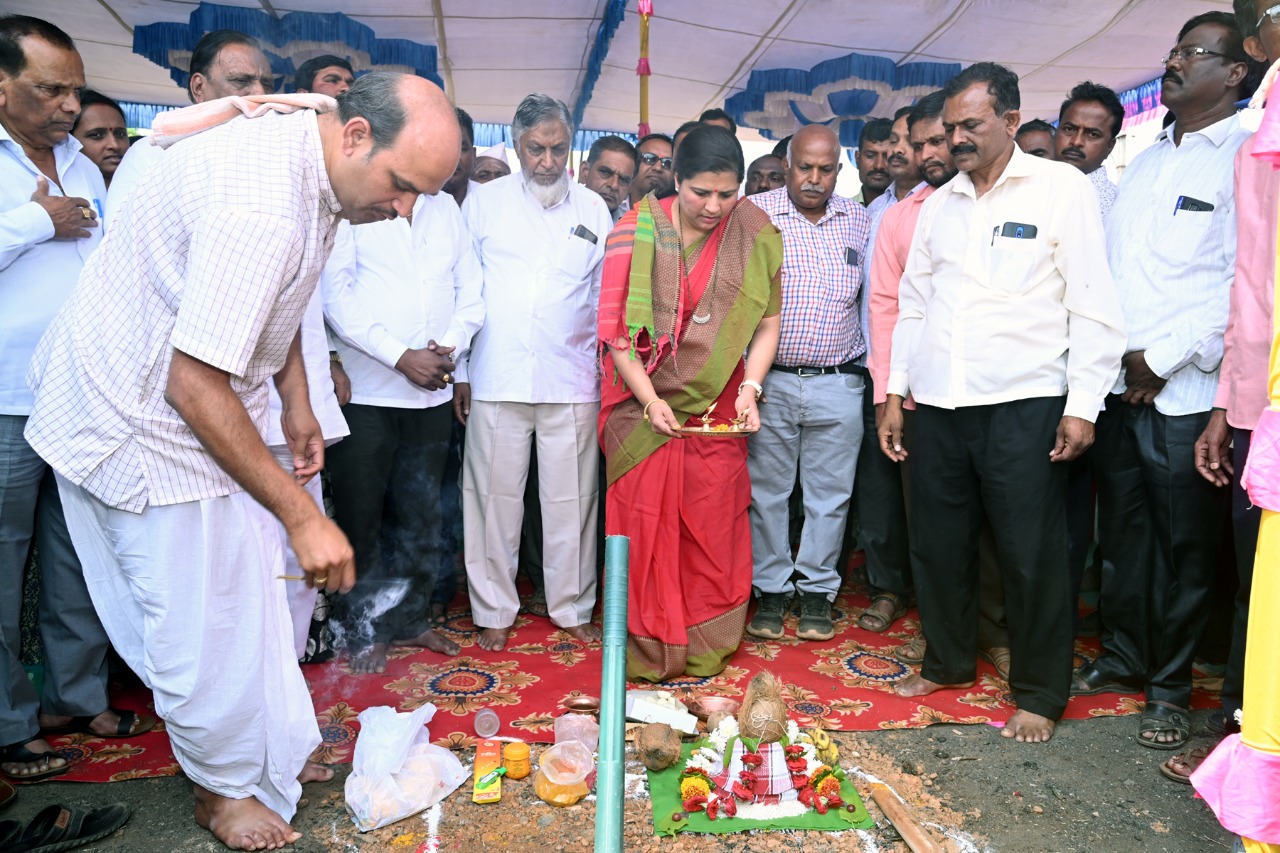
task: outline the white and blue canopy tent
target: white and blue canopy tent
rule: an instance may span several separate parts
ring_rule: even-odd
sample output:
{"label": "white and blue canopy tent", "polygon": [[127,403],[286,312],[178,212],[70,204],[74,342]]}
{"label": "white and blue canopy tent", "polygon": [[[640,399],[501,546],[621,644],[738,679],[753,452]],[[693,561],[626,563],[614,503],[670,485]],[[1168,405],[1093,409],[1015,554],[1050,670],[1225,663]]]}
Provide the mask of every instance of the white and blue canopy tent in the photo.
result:
{"label": "white and blue canopy tent", "polygon": [[[1182,22],[1203,11],[1232,11],[1227,0],[758,0],[653,0],[649,50],[651,128],[668,133],[709,107],[724,107],[738,120],[744,141],[780,139],[806,123],[825,122],[851,147],[864,120],[891,114],[971,62],[991,60],[1008,65],[1020,75],[1024,118],[1056,119],[1063,96],[1076,83],[1089,78],[1124,93],[1130,124],[1150,118],[1159,106],[1160,57],[1173,45]],[[130,123],[145,127],[158,108],[185,105],[186,66],[196,40],[206,31],[229,26],[260,38],[269,53],[282,91],[291,89],[295,66],[322,52],[348,57],[358,71],[381,68],[409,71],[435,79],[479,124],[476,142],[482,146],[501,141],[518,101],[533,90],[566,100],[586,130],[635,134],[639,120],[640,17],[636,0],[231,0],[216,4],[178,0],[3,0],[0,9],[48,18],[77,40],[90,86],[130,105]]]}

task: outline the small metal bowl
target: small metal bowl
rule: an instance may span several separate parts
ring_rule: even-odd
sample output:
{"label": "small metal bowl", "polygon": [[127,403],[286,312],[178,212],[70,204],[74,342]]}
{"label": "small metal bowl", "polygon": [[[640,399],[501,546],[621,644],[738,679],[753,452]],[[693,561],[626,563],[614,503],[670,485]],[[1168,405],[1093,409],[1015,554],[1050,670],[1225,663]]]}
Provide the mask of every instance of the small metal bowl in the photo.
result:
{"label": "small metal bowl", "polygon": [[688,703],[689,711],[704,722],[715,712],[722,711],[730,715],[736,715],[741,706],[741,701],[725,697],[708,696],[694,699]]}
{"label": "small metal bowl", "polygon": [[582,695],[571,696],[563,700],[561,704],[566,711],[573,713],[596,716],[599,712],[600,702],[597,697]]}

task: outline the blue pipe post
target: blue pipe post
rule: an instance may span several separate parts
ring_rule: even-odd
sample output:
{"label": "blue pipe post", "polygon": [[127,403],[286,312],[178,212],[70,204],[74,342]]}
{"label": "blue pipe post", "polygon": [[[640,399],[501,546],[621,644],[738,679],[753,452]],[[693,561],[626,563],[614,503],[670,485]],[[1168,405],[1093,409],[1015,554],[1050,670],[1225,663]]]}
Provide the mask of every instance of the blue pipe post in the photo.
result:
{"label": "blue pipe post", "polygon": [[597,775],[595,853],[622,853],[624,797],[625,690],[629,549],[629,539],[624,536],[607,536],[605,547],[605,562],[600,713],[599,761]]}

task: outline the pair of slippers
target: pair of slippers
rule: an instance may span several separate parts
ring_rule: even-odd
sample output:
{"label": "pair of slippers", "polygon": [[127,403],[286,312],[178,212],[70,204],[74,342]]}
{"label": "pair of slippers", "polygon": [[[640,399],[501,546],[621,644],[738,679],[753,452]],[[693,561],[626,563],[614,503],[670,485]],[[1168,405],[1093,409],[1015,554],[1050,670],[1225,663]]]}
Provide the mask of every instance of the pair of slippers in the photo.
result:
{"label": "pair of slippers", "polygon": [[57,853],[99,840],[115,832],[129,820],[131,812],[123,802],[114,804],[93,810],[72,808],[56,804],[44,808],[25,824],[13,820],[0,821],[0,849],[8,853]]}

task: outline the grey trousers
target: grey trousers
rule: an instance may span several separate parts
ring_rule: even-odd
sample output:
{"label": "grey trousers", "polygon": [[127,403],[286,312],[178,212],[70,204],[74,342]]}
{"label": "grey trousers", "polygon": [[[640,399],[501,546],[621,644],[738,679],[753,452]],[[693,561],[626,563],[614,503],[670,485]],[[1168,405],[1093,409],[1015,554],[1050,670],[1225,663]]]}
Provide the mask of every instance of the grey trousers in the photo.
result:
{"label": "grey trousers", "polygon": [[[53,471],[28,445],[22,434],[27,417],[0,414],[0,661],[5,673],[0,680],[0,745],[28,742],[39,734],[38,712],[72,716],[97,715],[108,708],[106,654],[109,642],[91,602],[77,556],[70,540]],[[38,697],[20,662],[20,615],[24,572],[33,539],[38,549],[42,578],[38,617],[45,653],[43,694]]]}

